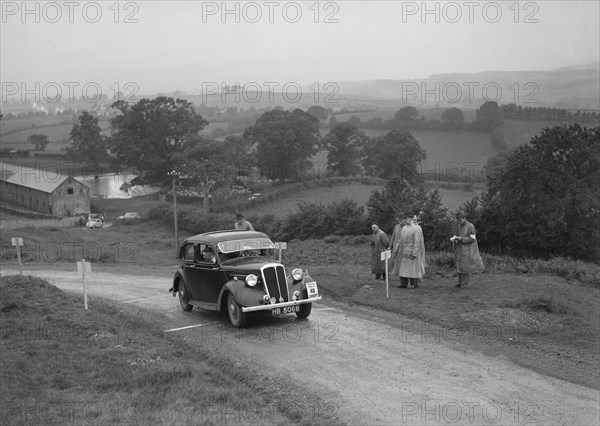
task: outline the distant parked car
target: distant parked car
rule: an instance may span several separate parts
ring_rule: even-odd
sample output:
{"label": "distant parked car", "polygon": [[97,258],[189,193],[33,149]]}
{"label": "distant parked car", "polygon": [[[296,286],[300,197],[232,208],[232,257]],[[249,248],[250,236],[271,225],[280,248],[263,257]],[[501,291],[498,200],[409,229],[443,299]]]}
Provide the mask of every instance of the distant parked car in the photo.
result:
{"label": "distant parked car", "polygon": [[103,223],[105,221],[105,217],[103,215],[99,214],[89,214],[88,217],[88,221],[96,219],[100,219]]}
{"label": "distant parked car", "polygon": [[86,225],[87,228],[101,228],[103,227],[103,223],[102,220],[97,218],[98,219],[92,219],[87,222]]}
{"label": "distant parked car", "polygon": [[129,212],[124,215],[117,218],[117,221],[121,222],[122,221],[137,221],[141,220],[141,219],[140,215],[136,212]]}

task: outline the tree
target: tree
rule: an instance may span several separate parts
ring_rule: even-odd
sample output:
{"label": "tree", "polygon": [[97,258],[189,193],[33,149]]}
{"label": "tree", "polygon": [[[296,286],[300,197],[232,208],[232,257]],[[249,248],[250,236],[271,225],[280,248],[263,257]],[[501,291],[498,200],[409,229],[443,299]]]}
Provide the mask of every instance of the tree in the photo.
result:
{"label": "tree", "polygon": [[412,124],[417,120],[418,116],[418,112],[416,108],[411,106],[407,106],[402,108],[395,113],[395,121],[402,126],[408,126]]}
{"label": "tree", "polygon": [[551,253],[596,260],[600,259],[600,227],[600,145],[600,127],[588,129],[575,124],[570,126],[547,128],[531,140],[529,145],[519,147],[508,159],[505,172],[490,179],[488,194],[484,198],[482,221],[501,224],[502,229],[498,231],[499,243],[523,252],[541,250],[545,253]]}
{"label": "tree", "polygon": [[412,184],[416,184],[422,180],[417,171],[417,165],[426,158],[426,152],[421,148],[419,143],[410,133],[394,130],[383,136],[371,140],[365,145],[363,165],[368,175],[389,179],[395,176],[405,179]]}
{"label": "tree", "polygon": [[249,141],[238,135],[230,135],[225,138],[222,144],[221,149],[222,157],[229,169],[236,167],[235,168],[237,174],[245,174],[248,169],[256,165],[256,152],[254,145]]}
{"label": "tree", "polygon": [[124,101],[118,101],[111,105],[122,113],[111,120],[113,135],[111,141],[111,150],[121,164],[133,165],[137,168],[138,174],[133,180],[132,184],[151,183],[167,183],[171,179],[168,173],[174,170],[179,171],[179,164],[174,160],[175,156],[193,147],[198,140],[198,133],[209,123],[196,113],[194,105],[190,101],[161,96],[151,100],[145,98],[132,105]]}
{"label": "tree", "polygon": [[493,130],[499,127],[503,124],[502,112],[497,103],[492,101],[487,101],[476,111],[477,119],[477,126],[483,130]]}
{"label": "tree", "polygon": [[463,111],[457,108],[449,108],[444,111],[441,116],[441,120],[446,124],[452,129],[459,129],[464,122],[465,119]]}
{"label": "tree", "polygon": [[178,165],[178,171],[183,175],[195,182],[195,188],[202,196],[202,208],[205,214],[208,214],[210,209],[209,201],[215,187],[236,177],[235,173],[229,174],[227,168],[226,157],[223,150],[223,143],[208,139],[204,139],[197,135],[183,151],[174,153],[171,160]]}
{"label": "tree", "polygon": [[419,214],[419,218],[423,232],[426,248],[430,250],[438,250],[448,246],[448,237],[453,231],[452,229],[453,221],[451,217],[448,213],[448,209],[443,204],[438,189],[434,189],[426,192],[424,197],[420,196]]}
{"label": "tree", "polygon": [[34,145],[34,151],[45,151],[46,148],[49,142],[48,136],[44,134],[33,134],[28,137],[28,141],[32,144]]}
{"label": "tree", "polygon": [[309,107],[306,112],[321,121],[325,121],[327,119],[328,115],[328,114],[327,110],[323,107],[319,105],[314,105],[310,107]]}
{"label": "tree", "polygon": [[310,158],[318,152],[320,141],[319,120],[311,115],[299,109],[290,112],[279,109],[275,109],[265,112],[257,121],[255,125],[247,128],[244,132],[244,139],[256,144],[261,175],[271,178],[281,180],[287,179],[298,180],[312,165]]}
{"label": "tree", "polygon": [[505,140],[505,136],[501,129],[497,128],[492,131],[490,136],[491,138],[491,142],[492,146],[497,153],[501,154],[508,151],[508,146]]}
{"label": "tree", "polygon": [[361,124],[361,120],[360,117],[353,115],[348,119],[348,123],[355,127],[357,127]]}
{"label": "tree", "polygon": [[89,112],[85,111],[78,117],[78,123],[73,126],[70,135],[73,141],[69,151],[70,155],[75,159],[93,167],[96,176],[98,175],[101,163],[109,159],[107,152],[108,143],[107,138],[101,135],[101,129],[98,123],[98,118],[93,116]]}
{"label": "tree", "polygon": [[374,190],[371,195],[367,203],[368,216],[370,220],[379,223],[380,228],[391,232],[396,224],[395,216],[403,213],[409,210],[417,212],[420,205],[420,200],[424,198],[424,189],[409,184],[406,180],[399,177],[392,177],[385,185],[382,190]]}
{"label": "tree", "polygon": [[363,147],[368,139],[366,135],[348,122],[343,122],[336,125],[325,137],[323,141],[324,145],[328,150],[328,169],[335,172],[341,176],[356,176],[360,170],[360,161]]}

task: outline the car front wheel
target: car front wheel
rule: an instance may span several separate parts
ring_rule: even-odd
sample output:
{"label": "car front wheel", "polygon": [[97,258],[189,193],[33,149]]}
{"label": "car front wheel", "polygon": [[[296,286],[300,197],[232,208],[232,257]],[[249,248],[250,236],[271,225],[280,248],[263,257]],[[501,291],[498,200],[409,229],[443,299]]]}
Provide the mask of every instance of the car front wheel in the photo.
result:
{"label": "car front wheel", "polygon": [[310,314],[312,309],[312,305],[311,303],[307,303],[307,304],[300,305],[300,310],[296,312],[297,317],[300,319],[307,319]]}
{"label": "car front wheel", "polygon": [[245,326],[247,313],[243,312],[240,306],[236,301],[232,293],[228,293],[227,302],[227,308],[230,321],[235,328],[241,328]]}
{"label": "car front wheel", "polygon": [[191,311],[194,307],[187,302],[189,302],[183,281],[180,281],[178,287],[178,293],[179,301],[181,306],[184,311]]}

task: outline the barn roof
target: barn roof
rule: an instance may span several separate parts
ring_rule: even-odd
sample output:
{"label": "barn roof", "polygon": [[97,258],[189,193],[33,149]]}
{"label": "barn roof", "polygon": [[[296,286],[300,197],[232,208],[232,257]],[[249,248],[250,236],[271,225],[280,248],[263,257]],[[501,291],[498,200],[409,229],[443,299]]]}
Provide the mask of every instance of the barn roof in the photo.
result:
{"label": "barn roof", "polygon": [[53,170],[35,169],[12,164],[0,163],[0,181],[2,181],[48,193],[52,193],[56,189],[69,178],[69,176],[60,174]]}

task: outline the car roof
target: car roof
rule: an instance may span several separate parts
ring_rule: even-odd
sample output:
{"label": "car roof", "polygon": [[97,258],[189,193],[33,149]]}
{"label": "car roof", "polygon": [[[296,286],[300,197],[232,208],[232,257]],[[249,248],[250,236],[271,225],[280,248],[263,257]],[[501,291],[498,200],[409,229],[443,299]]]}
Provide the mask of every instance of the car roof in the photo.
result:
{"label": "car roof", "polygon": [[221,242],[244,239],[265,238],[270,239],[265,233],[254,231],[226,230],[221,230],[199,234],[186,238],[183,242],[193,242],[195,243],[200,242],[212,244],[217,244]]}

